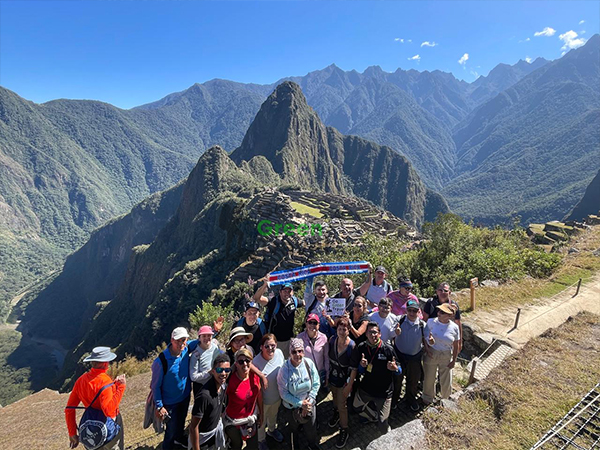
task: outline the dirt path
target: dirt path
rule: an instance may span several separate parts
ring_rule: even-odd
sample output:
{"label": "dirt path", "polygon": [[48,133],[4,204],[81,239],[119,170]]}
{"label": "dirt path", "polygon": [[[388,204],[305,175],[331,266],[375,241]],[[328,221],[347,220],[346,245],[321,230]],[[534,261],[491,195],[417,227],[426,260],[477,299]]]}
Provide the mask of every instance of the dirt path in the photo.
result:
{"label": "dirt path", "polygon": [[519,324],[516,330],[512,330],[518,308],[511,308],[493,312],[477,311],[468,315],[465,322],[475,324],[484,332],[499,336],[504,340],[516,348],[520,348],[533,338],[538,336],[550,328],[556,327],[564,323],[569,316],[574,316],[581,311],[588,311],[600,315],[600,274],[597,274],[593,279],[582,285],[579,294],[575,297],[576,286],[571,287],[551,298],[538,300],[531,304],[522,306]]}

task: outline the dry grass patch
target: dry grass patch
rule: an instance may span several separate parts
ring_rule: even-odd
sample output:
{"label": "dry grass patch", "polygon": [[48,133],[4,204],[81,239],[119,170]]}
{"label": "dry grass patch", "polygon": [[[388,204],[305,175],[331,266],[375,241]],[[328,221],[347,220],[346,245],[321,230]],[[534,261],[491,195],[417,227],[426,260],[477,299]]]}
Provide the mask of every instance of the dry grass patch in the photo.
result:
{"label": "dry grass patch", "polygon": [[506,360],[502,366],[492,372],[489,377],[459,399],[457,412],[427,412],[424,416],[430,448],[451,449],[511,450],[529,448],[552,426],[574,406],[600,379],[600,317],[589,314],[580,314],[559,327],[548,331],[530,342],[522,349]]}

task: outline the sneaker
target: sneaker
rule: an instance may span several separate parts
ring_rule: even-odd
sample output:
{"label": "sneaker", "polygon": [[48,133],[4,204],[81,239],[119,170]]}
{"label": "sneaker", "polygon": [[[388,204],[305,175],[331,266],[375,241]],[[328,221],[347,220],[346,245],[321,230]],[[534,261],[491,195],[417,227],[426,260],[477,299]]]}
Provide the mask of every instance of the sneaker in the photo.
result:
{"label": "sneaker", "polygon": [[276,429],[273,431],[267,431],[266,434],[277,442],[279,443],[283,442],[284,438],[283,434],[278,430]]}
{"label": "sneaker", "polygon": [[333,415],[331,419],[329,420],[328,425],[330,428],[334,428],[338,425],[339,421],[340,420],[338,411],[336,410]]}
{"label": "sneaker", "polygon": [[258,444],[258,449],[261,450],[269,450],[269,448],[267,444],[266,440],[264,441],[260,441]]}
{"label": "sneaker", "polygon": [[338,449],[344,448],[347,442],[348,438],[348,433],[347,429],[340,429],[340,433],[339,433],[337,441],[335,445]]}

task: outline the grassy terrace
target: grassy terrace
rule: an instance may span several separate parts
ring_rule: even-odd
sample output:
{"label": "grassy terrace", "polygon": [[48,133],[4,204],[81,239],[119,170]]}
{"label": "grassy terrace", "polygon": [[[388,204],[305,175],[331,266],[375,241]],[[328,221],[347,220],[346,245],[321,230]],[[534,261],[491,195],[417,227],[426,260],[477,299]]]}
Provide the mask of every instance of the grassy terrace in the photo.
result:
{"label": "grassy terrace", "polygon": [[292,201],[290,203],[293,209],[294,208],[298,213],[303,214],[308,214],[316,218],[321,218],[324,216],[320,211],[319,209],[308,206],[307,205]]}
{"label": "grassy terrace", "polygon": [[445,410],[441,413],[427,412],[424,416],[430,448],[443,449],[455,449],[508,450],[529,448],[596,384],[600,378],[600,317],[589,314],[581,314],[559,327],[548,331],[530,342],[495,370],[470,393],[463,395],[458,402],[458,412]]}

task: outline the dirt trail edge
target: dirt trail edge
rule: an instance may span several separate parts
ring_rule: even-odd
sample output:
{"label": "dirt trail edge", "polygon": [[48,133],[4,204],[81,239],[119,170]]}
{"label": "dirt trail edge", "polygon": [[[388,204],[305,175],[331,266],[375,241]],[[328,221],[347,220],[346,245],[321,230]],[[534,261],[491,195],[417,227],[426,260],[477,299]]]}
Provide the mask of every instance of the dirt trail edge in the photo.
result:
{"label": "dirt trail edge", "polygon": [[586,311],[600,315],[600,274],[596,274],[591,280],[582,285],[578,295],[574,297],[576,286],[571,287],[551,298],[540,299],[530,304],[521,306],[521,313],[517,329],[513,329],[517,311],[516,307],[491,312],[487,311],[476,311],[465,318],[465,322],[475,324],[482,332],[491,334],[504,341],[515,348],[520,348],[531,339],[540,335],[550,328],[557,327],[566,321],[569,316],[573,316],[582,311]]}

